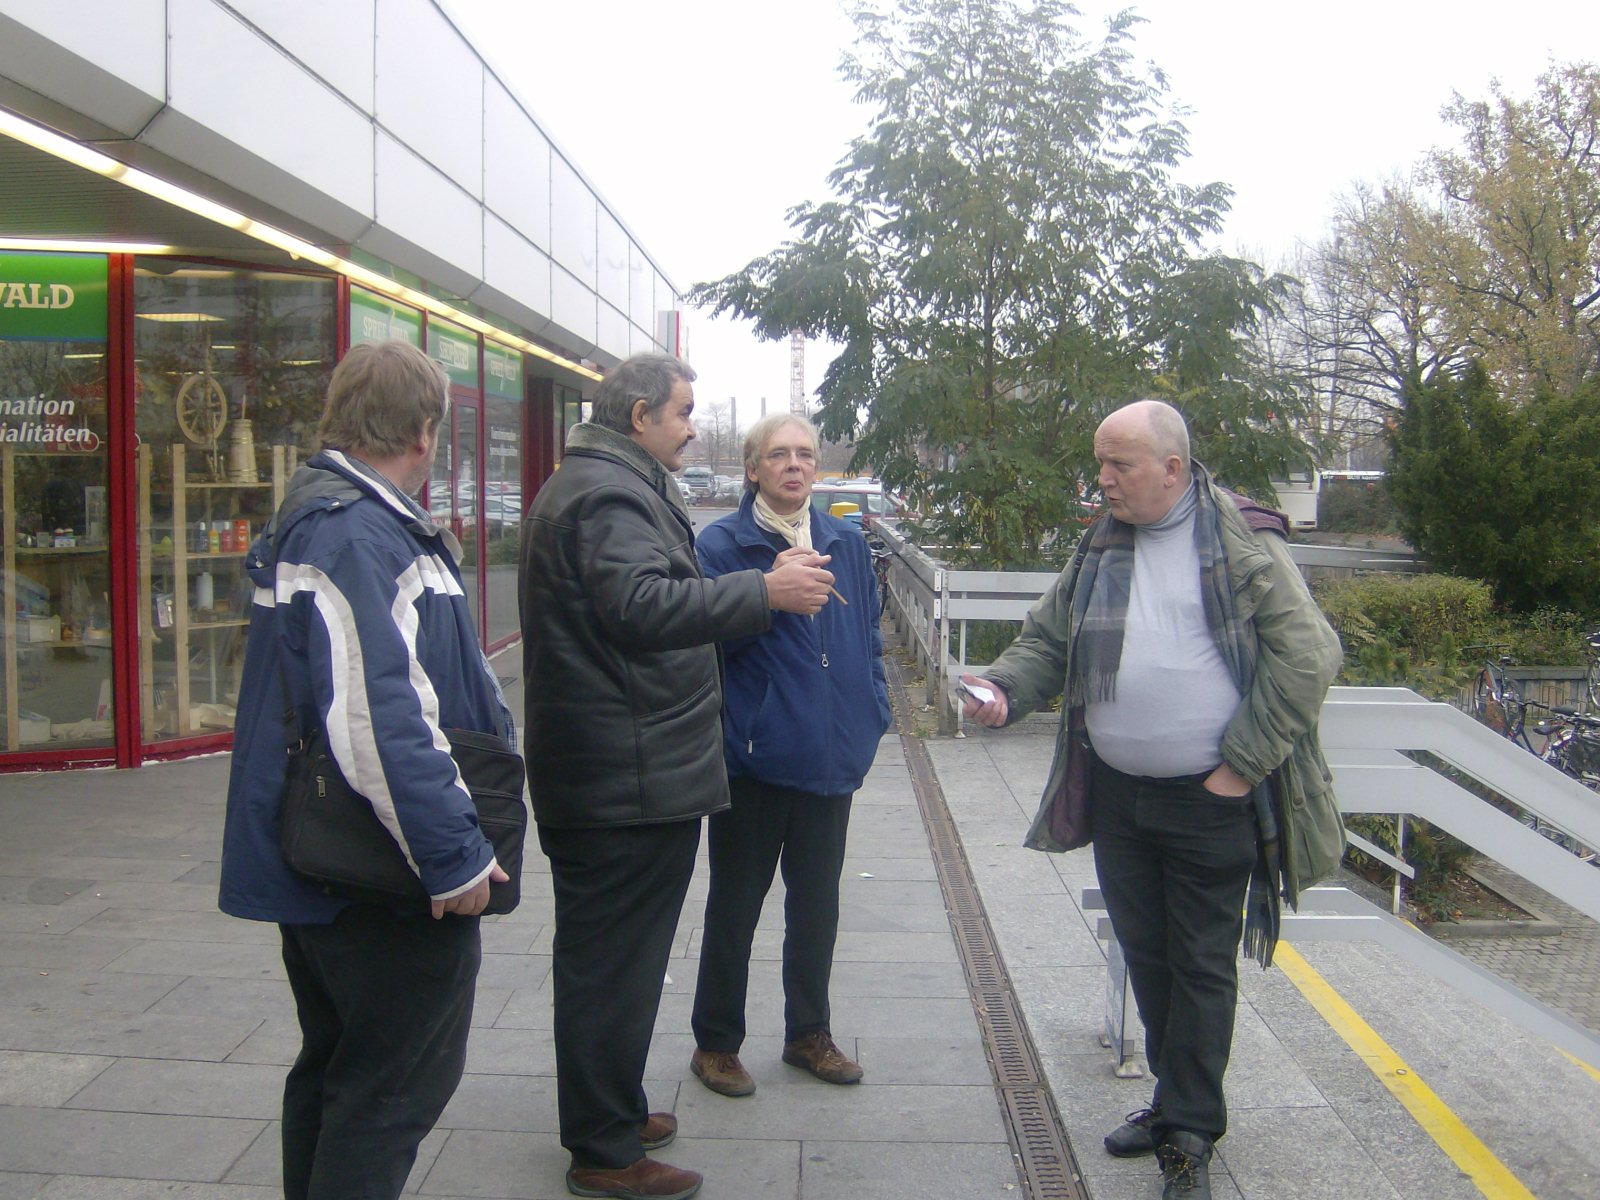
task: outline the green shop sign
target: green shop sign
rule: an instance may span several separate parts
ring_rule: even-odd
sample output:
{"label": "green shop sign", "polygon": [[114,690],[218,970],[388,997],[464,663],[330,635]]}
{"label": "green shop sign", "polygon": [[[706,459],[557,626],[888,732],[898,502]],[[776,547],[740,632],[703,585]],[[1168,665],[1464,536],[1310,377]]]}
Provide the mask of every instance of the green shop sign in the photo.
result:
{"label": "green shop sign", "polygon": [[64,342],[106,342],[108,326],[108,257],[94,254],[54,254],[0,251],[0,340],[38,340]]}
{"label": "green shop sign", "polygon": [[486,377],[486,394],[521,400],[523,395],[523,361],[521,352],[506,349],[486,340],[484,346],[484,358]]}
{"label": "green shop sign", "polygon": [[352,286],[350,294],[350,341],[352,345],[398,339],[420,347],[422,322],[420,311],[390,300],[376,293]]}
{"label": "green shop sign", "polygon": [[473,389],[479,387],[478,358],[478,340],[476,335],[462,328],[447,324],[436,316],[429,319],[427,353],[444,366],[453,384]]}

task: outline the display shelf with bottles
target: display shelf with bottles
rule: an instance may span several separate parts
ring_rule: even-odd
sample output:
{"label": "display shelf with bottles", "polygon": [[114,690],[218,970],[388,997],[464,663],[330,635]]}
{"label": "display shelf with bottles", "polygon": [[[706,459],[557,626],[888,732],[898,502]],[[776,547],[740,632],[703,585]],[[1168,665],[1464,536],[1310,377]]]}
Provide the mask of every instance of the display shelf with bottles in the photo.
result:
{"label": "display shelf with bottles", "polygon": [[[7,445],[0,449],[0,564],[3,568],[4,613],[0,625],[0,655],[3,659],[3,725],[0,744],[7,751],[109,742],[109,565],[101,461],[78,452],[25,449]],[[61,497],[67,496],[74,515],[63,515]]]}
{"label": "display shelf with bottles", "polygon": [[[141,721],[145,741],[231,730],[237,701],[237,670],[250,611],[251,590],[243,567],[251,542],[282,501],[287,479],[296,466],[297,448],[275,444],[270,450],[270,477],[259,477],[251,468],[220,479],[213,459],[191,470],[192,447],[179,443],[163,450],[141,445],[138,454]],[[169,473],[158,489],[155,476],[158,466]]]}

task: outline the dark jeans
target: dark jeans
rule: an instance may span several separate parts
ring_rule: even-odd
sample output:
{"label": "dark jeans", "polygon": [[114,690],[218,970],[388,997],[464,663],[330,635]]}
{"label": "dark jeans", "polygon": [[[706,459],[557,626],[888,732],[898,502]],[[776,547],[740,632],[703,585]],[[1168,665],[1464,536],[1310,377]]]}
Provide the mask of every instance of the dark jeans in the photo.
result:
{"label": "dark jeans", "polygon": [[1256,857],[1257,829],[1250,797],[1222,798],[1205,790],[1197,776],[1161,781],[1128,776],[1095,762],[1091,802],[1095,863],[1108,912],[1127,963],[1130,981],[1146,1035],[1146,1049],[1163,1115],[1155,1133],[1177,1128],[1220,1139],[1228,1123],[1222,1082],[1231,1051],[1237,991],[1237,965],[1246,889]]}
{"label": "dark jeans", "polygon": [[710,881],[692,1021],[697,1046],[708,1051],[739,1051],[746,1033],[745,1012],[751,948],[764,901],[780,860],[786,891],[782,974],[785,998],[785,1041],[793,1041],[818,1030],[830,1031],[829,983],[838,924],[839,890],[852,797],[814,795],[741,777],[730,780],[732,808],[709,818]]}
{"label": "dark jeans", "polygon": [[281,925],[285,967],[296,1002],[304,1043],[285,1083],[282,1130],[284,1196],[289,1200],[393,1200],[400,1195],[419,1147],[455,1091],[463,1071],[481,949],[478,917],[402,917],[374,905],[358,904],[345,909],[331,925]]}
{"label": "dark jeans", "polygon": [[556,919],[553,950],[554,1029],[560,1138],[578,1168],[626,1167],[643,1157],[639,1133],[649,1114],[642,1082],[671,947],[699,845],[700,819],[662,824],[584,829],[539,827],[540,844],[551,863]]}

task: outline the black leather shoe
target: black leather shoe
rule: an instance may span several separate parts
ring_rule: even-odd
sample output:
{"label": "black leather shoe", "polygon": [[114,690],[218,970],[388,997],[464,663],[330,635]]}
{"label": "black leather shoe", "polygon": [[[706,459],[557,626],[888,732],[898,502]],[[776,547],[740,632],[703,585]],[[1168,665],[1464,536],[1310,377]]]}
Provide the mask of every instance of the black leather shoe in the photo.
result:
{"label": "black leather shoe", "polygon": [[1157,1147],[1153,1127],[1162,1114],[1159,1106],[1153,1105],[1128,1114],[1123,1123],[1104,1138],[1105,1147],[1110,1154],[1119,1157],[1140,1157],[1153,1153]]}
{"label": "black leather shoe", "polygon": [[1163,1172],[1163,1187],[1162,1200],[1211,1200],[1208,1165],[1212,1155],[1212,1143],[1208,1137],[1185,1130],[1171,1130],[1155,1151]]}

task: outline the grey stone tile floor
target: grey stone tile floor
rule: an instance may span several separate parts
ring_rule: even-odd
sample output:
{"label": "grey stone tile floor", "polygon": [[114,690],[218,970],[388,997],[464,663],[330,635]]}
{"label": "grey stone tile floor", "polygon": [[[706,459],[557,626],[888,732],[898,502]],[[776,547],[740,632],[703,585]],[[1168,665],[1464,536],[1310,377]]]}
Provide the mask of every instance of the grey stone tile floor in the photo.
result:
{"label": "grey stone tile floor", "polygon": [[[126,771],[0,776],[0,1094],[0,1200],[262,1200],[279,1194],[277,1108],[283,1073],[299,1041],[273,928],[219,915],[214,896],[227,756]],[[646,1077],[652,1106],[678,1112],[681,1136],[662,1158],[704,1172],[706,1200],[756,1196],[795,1200],[1024,1196],[898,737],[889,736],[856,805],[842,890],[843,910],[833,987],[835,1035],[867,1070],[861,1086],[832,1088],[781,1064],[781,883],[774,886],[755,945],[745,1061],[759,1084],[755,1096],[735,1101],[709,1093],[689,1074],[689,1022],[705,889],[703,857],[681,919]],[[1094,1200],[1156,1200],[1160,1179],[1150,1161],[1115,1161],[1100,1149],[1103,1133],[1148,1099],[1148,1080],[1117,1079],[1100,1041],[1105,956],[1078,898],[1095,881],[1088,852],[1048,857],[1020,849],[1052,749],[1048,723],[1029,722],[1013,730],[926,743],[1088,1190]],[[1282,973],[1245,966],[1230,1079],[1232,1126],[1212,1171],[1216,1196],[1260,1200],[1471,1197],[1480,1193]],[[1376,946],[1313,943],[1300,951],[1540,1200],[1600,1196],[1600,1080],[1591,1072]],[[522,909],[484,923],[485,956],[466,1077],[438,1126],[423,1144],[407,1193],[446,1200],[537,1200],[565,1196],[550,1040],[550,884],[536,849],[527,860]]]}

